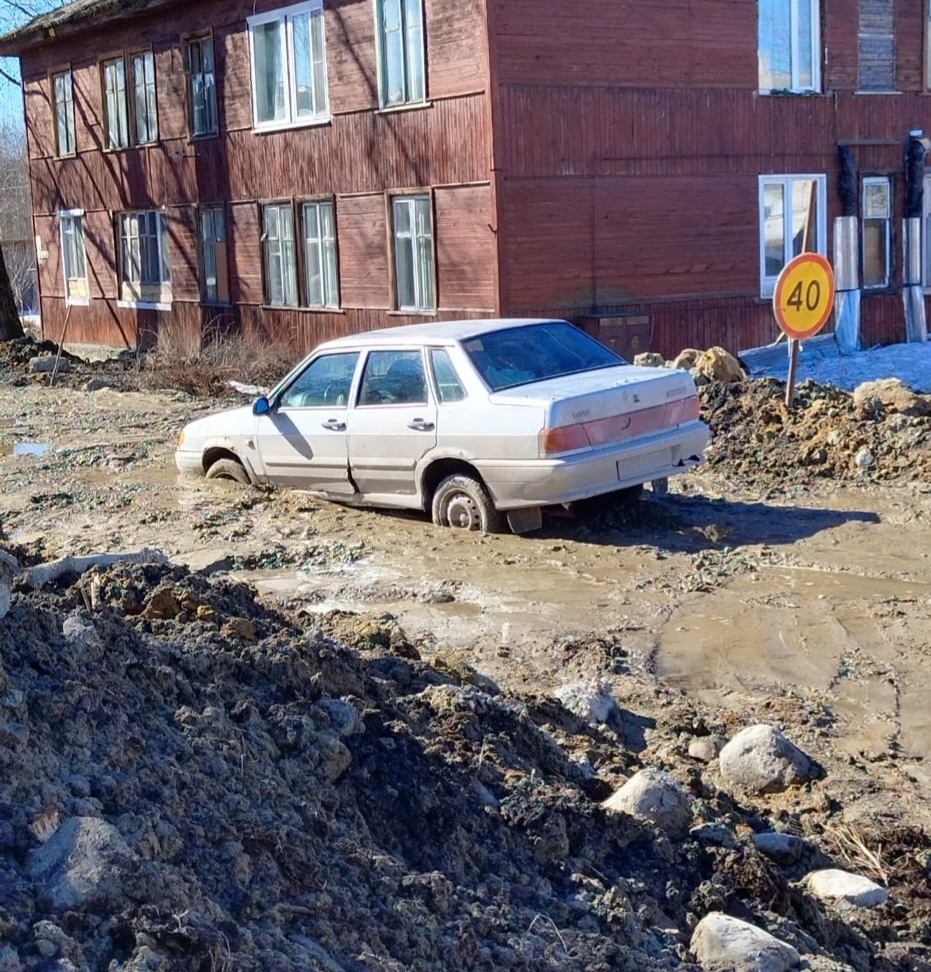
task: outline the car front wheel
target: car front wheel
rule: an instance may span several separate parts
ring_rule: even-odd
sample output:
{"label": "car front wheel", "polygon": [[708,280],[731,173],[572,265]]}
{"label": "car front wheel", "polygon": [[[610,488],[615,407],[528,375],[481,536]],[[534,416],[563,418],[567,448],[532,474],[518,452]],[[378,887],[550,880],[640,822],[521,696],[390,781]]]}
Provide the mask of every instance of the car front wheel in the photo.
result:
{"label": "car front wheel", "polygon": [[494,506],[490,496],[482,483],[471,476],[459,474],[445,478],[439,485],[434,494],[432,505],[432,517],[434,524],[438,525],[488,533],[501,532],[505,524],[505,518]]}
{"label": "car front wheel", "polygon": [[206,473],[206,479],[218,479],[231,480],[243,485],[250,485],[250,479],[246,469],[235,459],[224,458],[215,461],[208,469]]}

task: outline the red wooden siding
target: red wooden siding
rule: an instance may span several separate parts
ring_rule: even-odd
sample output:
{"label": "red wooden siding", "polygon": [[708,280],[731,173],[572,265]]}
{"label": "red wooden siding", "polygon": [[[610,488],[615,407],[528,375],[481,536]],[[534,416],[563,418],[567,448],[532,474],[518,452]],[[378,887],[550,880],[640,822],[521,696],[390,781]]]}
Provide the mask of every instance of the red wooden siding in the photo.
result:
{"label": "red wooden siding", "polygon": [[384,309],[390,307],[390,289],[385,200],[382,193],[338,199],[336,208],[342,305],[347,308],[363,308]]}
{"label": "red wooden siding", "polygon": [[751,90],[757,86],[757,4],[748,0],[665,0],[661,3],[609,0],[588,0],[569,4],[552,0],[489,0],[489,17],[495,36],[497,81],[504,84],[600,85],[738,87]]}
{"label": "red wooden siding", "polygon": [[455,311],[460,308],[470,312],[494,313],[496,304],[494,279],[490,270],[495,260],[494,237],[492,229],[492,214],[489,185],[484,186],[437,189],[434,195],[437,261],[439,269],[438,289],[439,307],[441,311]]}

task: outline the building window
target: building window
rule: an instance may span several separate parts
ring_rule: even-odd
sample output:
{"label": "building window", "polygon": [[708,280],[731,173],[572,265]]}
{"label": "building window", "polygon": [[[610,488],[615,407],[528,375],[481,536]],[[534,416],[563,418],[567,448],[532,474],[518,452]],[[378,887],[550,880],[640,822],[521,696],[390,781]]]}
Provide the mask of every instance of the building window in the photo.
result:
{"label": "building window", "polygon": [[891,271],[891,184],[888,177],[870,177],[863,179],[862,194],[862,282],[864,289],[889,287]]}
{"label": "building window", "polygon": [[385,107],[425,101],[425,53],[423,11],[422,0],[376,0],[377,35],[379,42],[379,85],[381,106]]}
{"label": "building window", "polygon": [[119,236],[121,299],[126,302],[159,305],[171,302],[171,282],[167,225],[164,215],[157,211],[141,211],[120,214],[118,218]]}
{"label": "building window", "polygon": [[56,155],[62,156],[75,154],[76,149],[72,74],[69,70],[52,75],[55,117]]}
{"label": "building window", "polygon": [[135,144],[144,144],[156,141],[158,136],[154,56],[151,51],[132,54],[130,59],[132,75],[132,101],[134,124]]}
{"label": "building window", "polygon": [[216,86],[212,37],[206,36],[188,40],[187,45],[188,92],[190,116],[189,120],[191,135],[198,136],[216,134],[218,130],[218,120]]}
{"label": "building window", "polygon": [[119,57],[102,63],[107,149],[118,149],[155,142],[158,137],[155,68],[154,55],[150,50],[133,54],[127,58]]}
{"label": "building window", "polygon": [[762,92],[811,92],[820,90],[820,0],[758,0],[759,29],[758,48],[759,70],[759,87]]}
{"label": "building window", "polygon": [[302,217],[304,252],[306,275],[305,283],[307,305],[311,307],[339,308],[339,295],[334,207],[332,201],[305,202],[302,207]]}
{"label": "building window", "polygon": [[431,199],[428,194],[392,197],[392,216],[395,257],[396,291],[396,306],[398,310],[419,311],[430,311],[435,309],[435,274]]}
{"label": "building window", "polygon": [[252,74],[254,122],[256,128],[276,128],[329,120],[323,9],[321,0],[313,0],[273,12],[248,18]]}
{"label": "building window", "polygon": [[89,296],[83,223],[83,210],[75,210],[60,213],[60,226],[65,295],[67,304],[87,304]]}
{"label": "building window", "polygon": [[125,64],[123,58],[117,58],[103,63],[105,121],[107,134],[107,148],[117,149],[129,147],[129,131],[126,93]]}
{"label": "building window", "polygon": [[295,244],[292,208],[290,204],[270,204],[263,207],[263,240],[267,303],[272,306],[298,306]]}
{"label": "building window", "polygon": [[864,92],[890,92],[896,89],[895,71],[896,67],[895,22],[894,0],[860,0],[858,38],[858,90]]}
{"label": "building window", "polygon": [[202,280],[201,287],[201,300],[205,303],[229,303],[230,299],[225,216],[224,210],[220,207],[202,208],[199,221]]}
{"label": "building window", "polygon": [[782,176],[766,175],[759,178],[761,293],[765,297],[772,296],[777,278],[783,267],[794,257],[804,252],[826,253],[826,179],[824,175],[798,175]]}

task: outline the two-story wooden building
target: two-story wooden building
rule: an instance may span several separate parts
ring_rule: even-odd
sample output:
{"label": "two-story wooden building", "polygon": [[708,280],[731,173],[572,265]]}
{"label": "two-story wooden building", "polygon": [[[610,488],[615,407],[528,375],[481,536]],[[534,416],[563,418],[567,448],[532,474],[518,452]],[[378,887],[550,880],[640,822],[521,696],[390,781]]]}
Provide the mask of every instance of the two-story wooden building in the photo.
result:
{"label": "two-story wooden building", "polygon": [[[627,352],[722,344],[734,351],[767,343],[777,334],[769,301],[778,272],[791,255],[810,248],[832,256],[835,216],[850,216],[865,342],[903,340],[903,218],[921,205],[921,178],[908,173],[906,150],[931,123],[930,6],[917,0],[558,0],[216,0],[76,0],[0,38],[0,52],[21,57],[44,333],[57,340],[68,320],[68,340],[146,347],[168,330],[193,342],[214,325],[234,326],[303,348],[345,332],[438,317],[557,315],[578,322]],[[923,260],[923,284],[931,285],[931,259]]]}

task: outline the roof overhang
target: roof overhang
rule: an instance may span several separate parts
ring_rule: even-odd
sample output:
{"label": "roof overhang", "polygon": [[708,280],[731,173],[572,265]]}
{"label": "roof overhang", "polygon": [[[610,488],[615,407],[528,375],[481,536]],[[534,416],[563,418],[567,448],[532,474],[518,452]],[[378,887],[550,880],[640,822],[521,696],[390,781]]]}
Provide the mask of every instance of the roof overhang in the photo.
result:
{"label": "roof overhang", "polygon": [[17,56],[46,44],[56,42],[91,30],[98,31],[110,23],[126,20],[177,4],[181,0],[74,0],[48,13],[41,14],[22,26],[0,36],[0,56]]}

